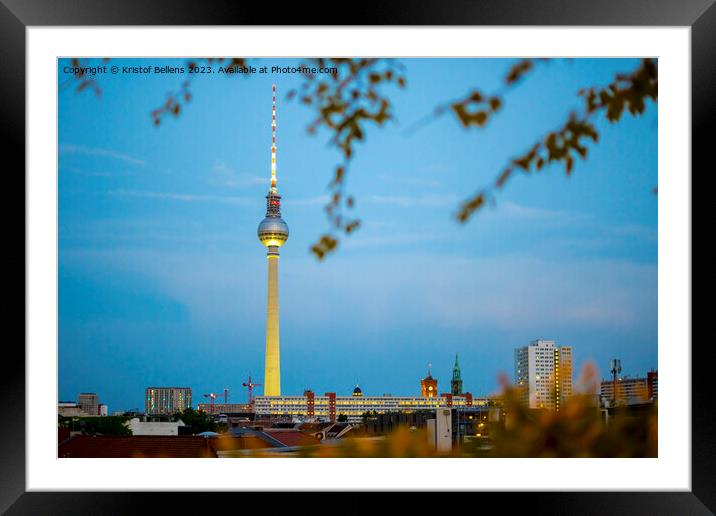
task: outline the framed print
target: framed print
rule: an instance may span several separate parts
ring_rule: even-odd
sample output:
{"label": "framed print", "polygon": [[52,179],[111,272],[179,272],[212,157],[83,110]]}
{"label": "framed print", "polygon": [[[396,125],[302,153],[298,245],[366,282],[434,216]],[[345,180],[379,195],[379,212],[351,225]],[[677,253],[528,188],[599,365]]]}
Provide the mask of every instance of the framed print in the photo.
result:
{"label": "framed print", "polygon": [[359,12],[348,26],[302,12],[218,3],[209,11],[187,3],[115,6],[111,11],[89,2],[3,2],[4,111],[8,155],[25,148],[26,236],[26,368],[8,368],[4,401],[17,423],[6,427],[2,509],[14,514],[45,512],[121,512],[161,500],[143,491],[517,491],[531,510],[559,506],[570,512],[711,513],[714,509],[712,400],[706,388],[707,347],[691,338],[691,168],[706,161],[705,127],[713,110],[715,9],[710,1],[616,4],[550,1],[526,11],[522,2],[441,5],[388,3],[375,13]]}

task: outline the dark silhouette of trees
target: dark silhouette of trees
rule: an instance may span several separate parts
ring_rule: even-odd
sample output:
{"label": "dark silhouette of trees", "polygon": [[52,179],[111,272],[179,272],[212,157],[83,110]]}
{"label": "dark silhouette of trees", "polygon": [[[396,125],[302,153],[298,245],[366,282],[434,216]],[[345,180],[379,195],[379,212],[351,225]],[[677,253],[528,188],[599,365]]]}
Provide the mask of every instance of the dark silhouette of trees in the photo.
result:
{"label": "dark silhouette of trees", "polygon": [[176,412],[172,417],[172,421],[177,421],[181,420],[185,425],[191,427],[193,433],[195,434],[207,431],[216,431],[218,425],[203,411],[199,410],[195,410],[192,408],[186,408],[185,410]]}
{"label": "dark silhouette of trees", "polygon": [[58,416],[58,426],[71,429],[69,431],[79,431],[83,434],[88,435],[133,435],[131,430],[127,425],[127,421],[131,418],[124,416],[81,417],[70,417]]}

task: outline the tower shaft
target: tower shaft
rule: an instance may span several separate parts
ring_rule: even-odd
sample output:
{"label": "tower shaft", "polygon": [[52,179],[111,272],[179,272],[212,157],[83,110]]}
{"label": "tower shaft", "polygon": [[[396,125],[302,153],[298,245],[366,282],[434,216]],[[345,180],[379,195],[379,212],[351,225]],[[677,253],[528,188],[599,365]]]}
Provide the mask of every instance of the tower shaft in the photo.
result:
{"label": "tower shaft", "polygon": [[265,367],[264,384],[264,396],[280,396],[281,392],[280,385],[280,360],[279,327],[278,282],[278,251],[274,254],[268,254],[268,293],[266,335]]}

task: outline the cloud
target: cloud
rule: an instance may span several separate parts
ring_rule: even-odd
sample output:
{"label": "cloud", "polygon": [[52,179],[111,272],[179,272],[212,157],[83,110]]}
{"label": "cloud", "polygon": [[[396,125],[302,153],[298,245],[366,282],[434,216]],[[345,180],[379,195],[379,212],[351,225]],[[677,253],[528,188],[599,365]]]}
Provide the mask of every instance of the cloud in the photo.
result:
{"label": "cloud", "polygon": [[658,239],[658,229],[654,227],[636,224],[630,224],[628,225],[622,226],[612,229],[614,234],[620,237],[633,238],[656,243]]}
{"label": "cloud", "polygon": [[432,179],[420,178],[416,177],[398,176],[393,175],[389,174],[381,174],[377,177],[383,181],[407,185],[421,186],[428,187],[437,187],[441,185],[439,181]]}
{"label": "cloud", "polygon": [[62,154],[79,154],[84,155],[105,157],[137,165],[144,165],[147,163],[144,160],[136,158],[127,154],[119,152],[113,150],[68,144],[61,144],[58,151]]}
{"label": "cloud", "polygon": [[542,219],[563,218],[565,217],[572,218],[579,215],[556,210],[527,206],[513,202],[507,201],[502,201],[497,207],[498,213],[517,218]]}
{"label": "cloud", "polygon": [[300,199],[284,199],[281,203],[285,206],[322,206],[326,204],[330,201],[330,197],[327,195],[318,196]]}
{"label": "cloud", "polygon": [[445,269],[425,269],[425,273],[415,278],[422,284],[415,286],[424,292],[424,301],[430,308],[424,315],[433,319],[437,323],[464,327],[485,324],[506,330],[524,328],[537,330],[566,326],[588,328],[642,327],[655,322],[657,315],[657,265],[614,260],[555,260],[502,256],[480,259],[445,258]]}
{"label": "cloud", "polygon": [[351,240],[346,240],[343,245],[347,248],[377,247],[394,246],[401,246],[425,242],[438,241],[442,240],[446,241],[450,238],[432,234],[403,234],[405,235],[365,238],[355,238]]}
{"label": "cloud", "polygon": [[267,177],[237,172],[222,161],[217,161],[212,168],[212,173],[209,180],[209,184],[231,188],[243,188],[263,184],[268,185],[269,181]]}
{"label": "cloud", "polygon": [[[615,260],[552,260],[504,255],[486,258],[399,252],[358,258],[343,255],[327,262],[319,262],[303,255],[284,256],[281,265],[281,321],[296,331],[318,331],[322,334],[351,331],[414,332],[422,328],[442,329],[447,334],[464,331],[524,332],[537,335],[546,335],[568,330],[593,333],[616,332],[625,335],[650,335],[655,332],[658,310],[657,265]],[[265,311],[265,264],[260,251],[245,254],[192,252],[182,253],[118,248],[114,250],[63,251],[60,257],[63,263],[73,263],[76,269],[106,275],[114,269],[149,276],[168,297],[187,307],[194,321],[206,327],[254,327]]]}
{"label": "cloud", "polygon": [[234,226],[232,230],[215,228],[199,219],[156,217],[140,217],[138,218],[110,218],[68,223],[60,223],[58,226],[60,245],[76,245],[80,242],[92,245],[111,245],[118,246],[125,245],[155,247],[170,244],[192,244],[205,245],[209,243],[242,243],[246,241],[246,236]]}
{"label": "cloud", "polygon": [[113,175],[112,173],[108,172],[95,172],[87,171],[74,167],[60,167],[60,170],[73,174],[89,177],[109,177]]}
{"label": "cloud", "polygon": [[61,265],[82,275],[105,277],[107,271],[116,271],[130,277],[135,277],[138,283],[143,284],[149,281],[158,288],[163,295],[186,307],[191,318],[197,324],[211,327],[216,324],[232,327],[248,325],[261,315],[263,306],[257,302],[255,293],[264,278],[265,259],[261,259],[261,250],[259,244],[250,261],[234,254],[223,254],[200,252],[176,252],[145,250],[133,248],[93,249],[75,249],[62,251],[60,257]]}
{"label": "cloud", "polygon": [[184,202],[199,202],[224,203],[237,205],[252,206],[256,205],[257,200],[253,198],[244,197],[186,194],[180,193],[128,190],[111,190],[108,194],[117,196],[170,200]]}
{"label": "cloud", "polygon": [[594,331],[617,330],[635,334],[648,332],[655,327],[657,316],[657,266],[614,260],[553,260],[504,256],[481,258],[397,252],[385,255],[358,259],[339,257],[335,261],[315,266],[309,262],[285,261],[283,271],[293,279],[283,282],[282,305],[286,318],[300,317],[301,323],[309,327],[320,327],[330,320],[332,327],[372,328],[380,332],[402,328],[443,328],[446,332],[487,329],[511,332],[522,331],[543,334],[566,328]]}
{"label": "cloud", "polygon": [[460,197],[454,194],[429,194],[425,195],[404,196],[386,195],[370,195],[364,201],[372,204],[391,205],[402,207],[435,207],[455,205],[460,201]]}

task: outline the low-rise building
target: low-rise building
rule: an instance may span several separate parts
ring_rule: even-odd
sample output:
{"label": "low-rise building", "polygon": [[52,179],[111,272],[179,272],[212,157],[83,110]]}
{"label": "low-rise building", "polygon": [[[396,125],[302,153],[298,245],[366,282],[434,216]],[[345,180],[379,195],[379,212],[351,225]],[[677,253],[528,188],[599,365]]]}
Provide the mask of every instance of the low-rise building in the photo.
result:
{"label": "low-rise building", "polygon": [[64,417],[80,417],[85,415],[80,406],[76,402],[66,401],[59,401],[58,404],[58,415]]}
{"label": "low-rise building", "polygon": [[198,403],[198,410],[202,411],[209,415],[222,414],[243,414],[252,412],[252,408],[250,404],[232,403]]}
{"label": "low-rise building", "polygon": [[433,397],[425,396],[338,396],[334,393],[327,393],[323,396],[316,396],[312,391],[306,391],[303,396],[259,396],[254,399],[254,410],[257,417],[281,416],[294,419],[334,421],[341,415],[346,416],[346,422],[353,423],[362,422],[364,413],[375,413],[379,414],[401,412],[407,413],[421,410],[452,407],[458,408],[479,407],[487,407],[489,403],[488,398],[473,398],[469,392],[461,396],[443,395]]}
{"label": "low-rise building", "polygon": [[608,405],[615,401],[617,405],[629,405],[643,403],[650,399],[649,390],[649,383],[647,378],[633,378],[625,377],[614,380],[602,380],[601,385],[600,396],[604,403]]}
{"label": "low-rise building", "polygon": [[138,418],[133,418],[128,422],[128,426],[132,432],[133,435],[156,436],[175,436],[179,435],[179,427],[185,426],[181,420],[173,422],[157,422],[153,421],[147,422],[142,421]]}

